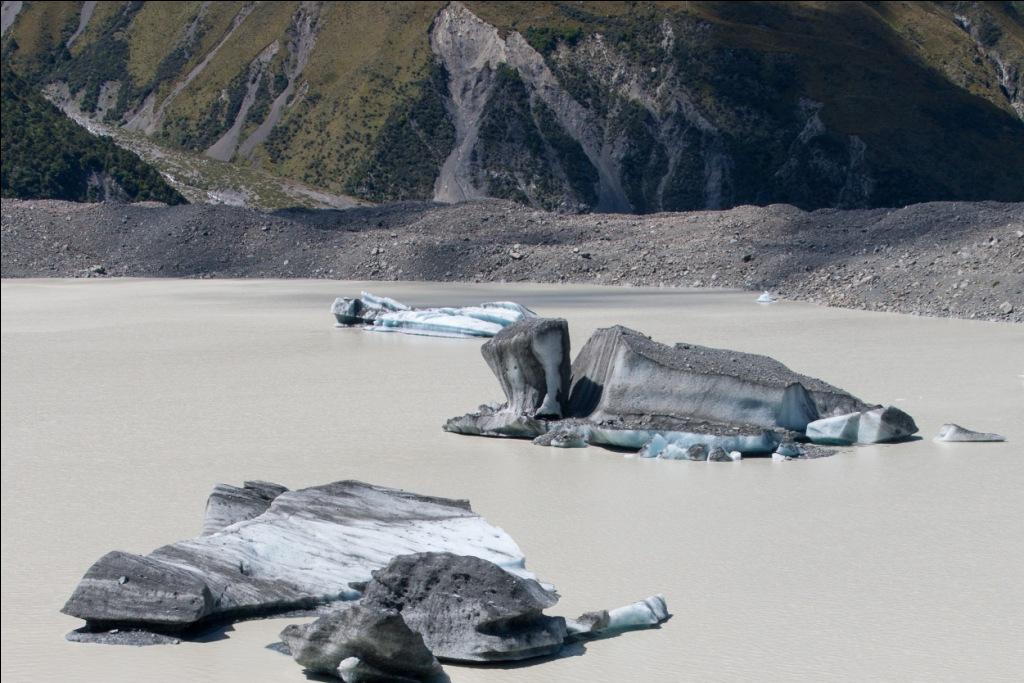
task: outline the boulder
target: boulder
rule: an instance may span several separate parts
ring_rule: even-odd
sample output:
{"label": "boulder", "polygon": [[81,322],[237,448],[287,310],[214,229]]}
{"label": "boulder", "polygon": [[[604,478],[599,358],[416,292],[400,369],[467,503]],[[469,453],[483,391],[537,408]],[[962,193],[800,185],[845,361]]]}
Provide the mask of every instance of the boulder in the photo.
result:
{"label": "boulder", "polygon": [[946,423],[940,428],[936,438],[937,441],[949,442],[1001,442],[1007,440],[1004,436],[994,433],[988,433],[978,432],[968,429],[956,424]]}
{"label": "boulder", "polygon": [[87,572],[63,608],[64,613],[86,620],[91,633],[114,625],[166,633],[181,632],[203,622],[269,615],[360,597],[348,584],[368,580],[372,571],[385,566],[397,555],[430,551],[446,551],[478,556],[527,577],[521,550],[507,534],[472,512],[468,502],[425,496],[350,480],[278,494],[260,516],[231,524],[223,530],[159,548],[147,557],[116,551],[103,556]]}
{"label": "boulder", "polygon": [[511,661],[552,654],[560,650],[567,635],[564,618],[543,615],[543,610],[557,603],[557,594],[545,588],[535,580],[513,575],[491,562],[475,557],[454,555],[449,553],[422,553],[395,557],[385,568],[374,571],[360,603],[374,608],[398,610],[411,629],[421,634],[427,647],[439,659],[449,661]]}
{"label": "boulder", "polygon": [[[419,681],[437,677],[442,673],[440,664],[425,644],[421,635],[410,629],[398,611],[357,603],[329,612],[310,624],[288,626],[281,633],[281,637],[295,661],[312,673],[334,675],[350,683],[359,680],[410,680]],[[344,660],[344,670],[338,670]]]}

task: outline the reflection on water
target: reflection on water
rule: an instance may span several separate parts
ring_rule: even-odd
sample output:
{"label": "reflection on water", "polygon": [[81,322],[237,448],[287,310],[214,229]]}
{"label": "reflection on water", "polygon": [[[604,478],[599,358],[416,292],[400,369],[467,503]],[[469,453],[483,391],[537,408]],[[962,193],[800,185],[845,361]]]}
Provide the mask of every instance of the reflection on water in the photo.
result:
{"label": "reflection on water", "polygon": [[[1007,678],[1024,668],[1021,639],[1024,587],[1014,578],[1024,562],[1024,397],[1019,377],[1024,369],[1024,331],[1021,327],[834,310],[799,304],[755,305],[756,293],[537,286],[395,284],[310,281],[93,281],[4,281],[2,288],[2,676],[4,680],[205,681],[303,681],[299,666],[265,647],[289,620],[241,622],[216,642],[136,649],[69,644],[62,635],[80,622],[58,614],[62,603],[88,565],[111,548],[139,552],[198,533],[206,496],[214,483],[266,478],[295,487],[348,478],[471,500],[475,509],[514,535],[538,576],[557,585],[563,597],[555,612],[571,616],[664,592],[676,616],[661,629],[588,644],[585,654],[521,668],[446,667],[453,681],[548,681]],[[370,334],[331,327],[330,301],[365,288],[418,306],[513,298],[545,315],[567,317],[576,351],[594,328],[621,322],[665,342],[683,341],[767,354],[873,401],[892,402],[914,415],[926,438],[911,444],[860,448],[826,460],[778,463],[758,458],[735,464],[639,461],[600,449],[548,450],[525,442],[461,437],[440,431],[443,421],[501,393],[473,341]],[[942,422],[1006,434],[1007,444],[936,444],[930,439]]]}

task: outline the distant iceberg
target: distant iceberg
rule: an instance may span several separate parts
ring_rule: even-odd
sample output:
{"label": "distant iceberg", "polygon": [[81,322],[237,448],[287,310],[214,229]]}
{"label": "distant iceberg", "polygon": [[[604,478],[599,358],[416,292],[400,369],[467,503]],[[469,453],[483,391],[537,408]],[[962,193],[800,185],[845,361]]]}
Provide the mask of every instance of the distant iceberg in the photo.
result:
{"label": "distant iceberg", "polygon": [[777,301],[776,297],[766,290],[755,300],[759,303],[766,304],[776,303]]}
{"label": "distant iceberg", "polygon": [[391,332],[429,336],[463,338],[492,337],[502,329],[522,319],[537,317],[533,311],[517,303],[508,301],[488,302],[473,306],[461,307],[443,307],[415,309],[388,297],[381,297],[362,291],[359,298],[338,297],[330,308],[339,326],[360,326],[370,331]]}

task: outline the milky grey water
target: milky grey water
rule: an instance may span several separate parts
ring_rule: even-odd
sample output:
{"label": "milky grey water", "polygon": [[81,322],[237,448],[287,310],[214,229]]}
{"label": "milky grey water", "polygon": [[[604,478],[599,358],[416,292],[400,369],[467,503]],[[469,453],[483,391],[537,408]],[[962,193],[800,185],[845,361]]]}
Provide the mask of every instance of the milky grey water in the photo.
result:
{"label": "milky grey water", "polygon": [[[301,669],[288,658],[264,649],[288,619],[241,623],[216,642],[136,649],[66,643],[63,634],[80,623],[57,612],[87,566],[110,549],[141,552],[198,533],[206,496],[214,483],[262,478],[297,487],[348,478],[471,500],[475,509],[515,537],[538,576],[557,585],[564,598],[554,613],[573,615],[663,592],[676,616],[661,629],[588,644],[584,654],[521,668],[493,669],[445,666],[454,681],[927,680],[1012,679],[1024,669],[1024,327],[855,312],[788,303],[759,307],[751,293],[551,286],[395,284],[306,281],[33,281],[2,283],[2,679],[6,680],[201,681],[303,681]],[[569,318],[575,352],[595,327],[624,323],[665,342],[686,341],[772,355],[801,372],[822,377],[869,400],[895,403],[916,417],[925,439],[908,444],[858,448],[827,460],[722,464],[640,461],[593,447],[580,450],[545,449],[523,442],[462,437],[441,432],[442,421],[501,395],[479,352],[480,341],[407,337],[333,328],[328,308],[333,297],[364,288],[415,304],[457,304],[511,297],[545,315]],[[930,439],[946,420],[1009,436],[1007,444],[935,444]]]}

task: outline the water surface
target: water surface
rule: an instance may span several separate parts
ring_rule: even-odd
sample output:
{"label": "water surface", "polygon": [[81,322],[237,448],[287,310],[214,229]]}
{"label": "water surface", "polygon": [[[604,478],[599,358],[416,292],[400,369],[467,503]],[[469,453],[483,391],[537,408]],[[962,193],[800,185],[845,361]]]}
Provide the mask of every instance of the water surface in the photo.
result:
{"label": "water surface", "polygon": [[[57,612],[88,565],[112,548],[141,553],[199,532],[205,499],[214,483],[260,478],[298,487],[347,478],[471,500],[475,509],[514,536],[537,575],[557,585],[563,597],[554,613],[572,615],[664,592],[675,617],[660,629],[589,644],[584,654],[522,668],[445,667],[453,681],[906,680],[1011,680],[1024,670],[1024,328],[1005,324],[919,318],[822,308],[803,304],[755,305],[752,293],[561,286],[395,284],[312,281],[28,280],[2,283],[2,680],[304,681],[293,661],[264,648],[289,619],[240,623],[215,642],[135,649],[66,643],[62,636],[81,623]],[[545,315],[569,318],[575,353],[595,327],[624,323],[665,342],[685,341],[767,354],[873,401],[894,403],[914,415],[926,438],[915,443],[858,448],[826,460],[778,463],[754,459],[735,464],[641,461],[593,447],[579,450],[545,449],[524,442],[462,437],[441,432],[442,421],[501,395],[479,352],[480,341],[424,338],[335,329],[328,311],[332,298],[364,288],[414,304],[461,304],[511,297]],[[1009,436],[1006,444],[935,444],[930,438],[946,420]]]}

